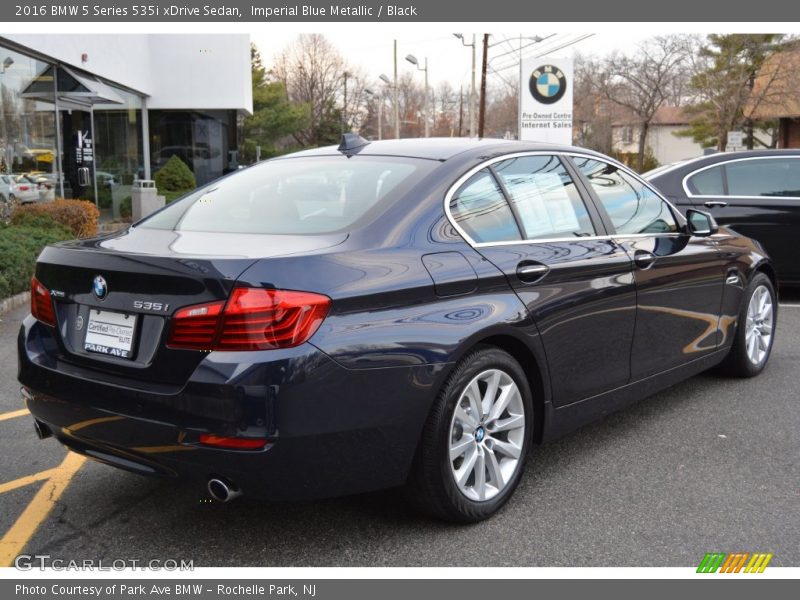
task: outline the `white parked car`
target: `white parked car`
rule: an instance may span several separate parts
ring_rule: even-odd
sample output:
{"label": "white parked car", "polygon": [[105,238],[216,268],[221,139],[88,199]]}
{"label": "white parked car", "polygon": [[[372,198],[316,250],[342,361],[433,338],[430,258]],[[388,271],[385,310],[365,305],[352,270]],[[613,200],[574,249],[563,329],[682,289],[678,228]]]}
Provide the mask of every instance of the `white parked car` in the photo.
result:
{"label": "white parked car", "polygon": [[27,175],[11,175],[3,177],[10,178],[10,189],[7,198],[12,201],[16,200],[22,203],[38,202],[40,198],[39,192],[40,186],[37,182]]}

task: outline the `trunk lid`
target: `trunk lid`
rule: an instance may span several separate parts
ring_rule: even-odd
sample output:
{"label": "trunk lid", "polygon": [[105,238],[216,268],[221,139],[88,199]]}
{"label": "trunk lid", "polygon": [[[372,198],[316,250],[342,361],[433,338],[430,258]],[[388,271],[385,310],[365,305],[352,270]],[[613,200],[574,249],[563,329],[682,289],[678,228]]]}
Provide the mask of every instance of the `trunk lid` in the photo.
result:
{"label": "trunk lid", "polygon": [[[103,370],[98,376],[129,377],[170,385],[183,385],[205,355],[203,351],[166,348],[171,316],[181,307],[227,299],[239,275],[259,259],[315,252],[340,244],[347,238],[346,234],[305,236],[179,232],[132,227],[125,232],[110,237],[66,242],[45,248],[37,261],[36,277],[51,292],[56,310],[60,360],[83,367]],[[98,294],[94,285],[101,277],[105,294]],[[130,341],[121,341],[117,334],[130,337]]]}

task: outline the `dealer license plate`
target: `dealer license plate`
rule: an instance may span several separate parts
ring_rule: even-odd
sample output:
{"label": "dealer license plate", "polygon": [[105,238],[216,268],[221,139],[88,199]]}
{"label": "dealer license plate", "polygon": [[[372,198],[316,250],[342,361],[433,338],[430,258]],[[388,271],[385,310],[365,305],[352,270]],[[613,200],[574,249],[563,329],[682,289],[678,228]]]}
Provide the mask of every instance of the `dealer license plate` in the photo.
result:
{"label": "dealer license plate", "polygon": [[91,309],[89,313],[84,346],[86,351],[124,358],[130,358],[137,316],[123,313]]}

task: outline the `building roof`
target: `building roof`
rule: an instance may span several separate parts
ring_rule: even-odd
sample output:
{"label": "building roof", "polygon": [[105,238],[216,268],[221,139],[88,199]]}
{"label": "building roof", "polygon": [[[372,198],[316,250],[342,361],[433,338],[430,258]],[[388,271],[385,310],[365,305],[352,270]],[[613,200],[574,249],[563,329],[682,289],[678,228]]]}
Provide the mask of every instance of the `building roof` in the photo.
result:
{"label": "building roof", "polygon": [[744,113],[751,118],[758,119],[771,119],[800,116],[800,45],[796,45],[788,49],[774,54],[765,61],[757,75],[751,95]]}

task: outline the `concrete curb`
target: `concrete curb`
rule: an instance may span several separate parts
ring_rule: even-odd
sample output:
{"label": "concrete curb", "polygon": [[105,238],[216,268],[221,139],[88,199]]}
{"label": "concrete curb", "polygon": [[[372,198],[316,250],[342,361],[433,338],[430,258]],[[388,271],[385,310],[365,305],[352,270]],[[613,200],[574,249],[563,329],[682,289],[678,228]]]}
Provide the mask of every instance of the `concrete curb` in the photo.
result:
{"label": "concrete curb", "polygon": [[10,311],[30,303],[30,292],[26,291],[16,295],[0,300],[0,315]]}

